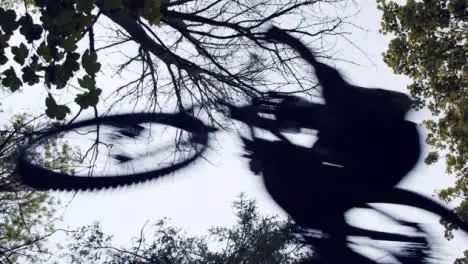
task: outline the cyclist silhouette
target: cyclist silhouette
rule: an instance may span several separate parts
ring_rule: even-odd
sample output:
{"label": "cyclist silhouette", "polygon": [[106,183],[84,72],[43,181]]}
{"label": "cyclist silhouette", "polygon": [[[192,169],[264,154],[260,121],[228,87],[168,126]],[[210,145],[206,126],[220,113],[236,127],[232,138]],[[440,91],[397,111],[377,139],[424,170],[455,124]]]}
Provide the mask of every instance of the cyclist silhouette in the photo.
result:
{"label": "cyclist silhouette", "polygon": [[[323,96],[325,100],[325,112],[319,112],[324,116],[317,116],[315,105],[297,97],[283,96],[284,101],[276,108],[276,116],[279,123],[289,123],[290,127],[298,126],[317,129],[319,140],[310,148],[302,147],[282,141],[271,141],[256,139],[252,141],[244,139],[245,148],[249,154],[251,170],[257,174],[261,172],[266,189],[272,197],[294,220],[300,226],[323,231],[330,239],[315,241],[314,246],[318,248],[328,263],[343,263],[352,259],[361,263],[375,263],[347,248],[346,233],[349,226],[345,224],[344,213],[358,204],[366,202],[372,196],[392,189],[416,164],[420,155],[419,135],[415,124],[404,119],[411,106],[411,99],[404,94],[380,89],[372,89],[355,86],[346,82],[337,70],[316,60],[312,53],[298,40],[278,28],[272,28],[267,33],[267,40],[285,43],[299,53],[304,60],[314,67],[317,78],[323,89]],[[339,165],[334,166],[325,162]]]}
{"label": "cyclist silhouette", "polygon": [[[366,88],[355,86],[346,82],[337,70],[325,64],[318,62],[310,51],[299,41],[278,28],[273,28],[266,33],[269,39],[282,42],[292,47],[310,64],[314,67],[317,78],[323,89],[323,94],[327,116],[314,116],[314,109],[311,104],[311,111],[307,111],[308,107],[302,100],[299,104],[290,104],[289,108],[286,103],[279,111],[290,119],[297,119],[299,124],[307,126],[308,122],[320,124],[319,139],[314,146],[317,150],[326,149],[332,159],[341,159],[342,164],[353,176],[346,180],[348,184],[367,185],[377,188],[390,188],[396,185],[416,164],[420,156],[420,145],[417,125],[404,119],[411,106],[411,100],[407,95],[397,92],[374,88]],[[336,153],[335,157],[332,153]]]}

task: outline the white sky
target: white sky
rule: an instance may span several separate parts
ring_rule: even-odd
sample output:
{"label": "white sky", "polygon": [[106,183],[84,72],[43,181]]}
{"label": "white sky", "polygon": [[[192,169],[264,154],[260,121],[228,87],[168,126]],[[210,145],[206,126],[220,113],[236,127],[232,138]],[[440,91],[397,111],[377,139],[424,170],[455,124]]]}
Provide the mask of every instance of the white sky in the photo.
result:
{"label": "white sky", "polygon": [[[233,224],[234,218],[231,203],[240,192],[245,192],[249,198],[255,198],[262,214],[283,214],[281,210],[271,201],[263,189],[261,179],[251,174],[246,165],[247,161],[239,156],[242,151],[236,134],[219,133],[214,149],[205,154],[211,163],[200,161],[195,165],[167,178],[118,190],[89,193],[78,193],[66,210],[62,210],[64,220],[59,226],[77,227],[89,224],[97,220],[101,222],[106,233],[114,234],[114,241],[119,244],[128,245],[131,238],[138,235],[141,228],[147,220],[155,220],[169,216],[173,225],[180,227],[191,234],[200,234],[213,226],[227,226]],[[335,48],[339,51],[338,56],[350,60],[360,62],[361,66],[339,63],[339,67],[352,82],[361,86],[376,87],[404,91],[409,79],[394,74],[382,61],[381,54],[386,48],[390,37],[385,37],[377,33],[380,25],[380,13],[376,8],[375,0],[362,0],[358,3],[360,11],[353,20],[356,25],[366,28],[367,32],[355,30],[349,37],[358,47],[366,52],[368,60],[352,46],[343,40],[338,41]],[[445,176],[444,163],[439,163],[428,168],[421,160],[417,167],[401,186],[432,196],[435,189],[441,189],[453,183],[453,177]],[[24,93],[3,97],[2,102],[6,113],[43,109],[45,94],[42,89],[24,88]],[[455,242],[446,242],[442,239],[440,245],[447,258],[447,263],[452,263],[455,255],[459,257],[468,244],[467,236],[459,235]],[[403,209],[398,207],[397,213],[429,223],[435,230],[433,235],[442,238],[442,228],[438,225],[438,218],[414,209]],[[380,220],[351,214],[350,219],[367,224],[381,224]],[[67,193],[56,193],[65,203],[70,200],[73,194]],[[409,119],[419,121],[425,116],[421,113],[412,113]]]}

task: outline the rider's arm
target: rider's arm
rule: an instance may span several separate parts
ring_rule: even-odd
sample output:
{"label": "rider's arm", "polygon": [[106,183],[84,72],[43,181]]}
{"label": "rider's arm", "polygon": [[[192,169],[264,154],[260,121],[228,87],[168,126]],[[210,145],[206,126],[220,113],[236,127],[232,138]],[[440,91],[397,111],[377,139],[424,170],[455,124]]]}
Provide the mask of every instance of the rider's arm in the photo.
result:
{"label": "rider's arm", "polygon": [[[328,110],[325,105],[311,102],[301,99],[295,100],[295,97],[288,97],[278,107],[275,114],[278,120],[287,126],[288,122],[290,128],[304,128],[322,131],[331,129],[330,127],[339,122]],[[336,127],[333,127],[334,130]]]}
{"label": "rider's arm", "polygon": [[284,43],[296,50],[301,56],[305,60],[315,68],[317,78],[323,89],[323,94],[327,104],[342,104],[346,99],[349,94],[349,91],[352,86],[344,80],[339,72],[335,69],[323,63],[317,61],[311,51],[299,40],[290,35],[286,32],[276,27],[272,27],[267,33],[267,37],[276,41]]}

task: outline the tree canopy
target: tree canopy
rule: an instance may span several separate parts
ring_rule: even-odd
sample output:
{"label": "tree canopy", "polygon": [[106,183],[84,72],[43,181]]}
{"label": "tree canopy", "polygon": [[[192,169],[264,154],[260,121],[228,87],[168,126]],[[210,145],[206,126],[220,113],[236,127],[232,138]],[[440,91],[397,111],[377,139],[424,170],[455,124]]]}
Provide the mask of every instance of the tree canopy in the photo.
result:
{"label": "tree canopy", "polygon": [[[107,61],[105,52],[120,52],[115,73],[121,77],[123,84],[118,87],[105,89],[114,91],[114,103],[126,99],[147,103],[149,107],[155,109],[168,97],[174,98],[179,109],[197,102],[207,114],[216,108],[215,99],[238,100],[259,94],[260,90],[300,86],[298,91],[309,92],[314,90],[316,83],[304,68],[301,61],[286,49],[262,42],[265,26],[287,20],[286,31],[303,36],[309,41],[321,40],[326,35],[339,35],[341,26],[345,23],[345,17],[321,16],[323,8],[330,8],[342,1],[280,0],[233,1],[229,0],[130,1],[122,0],[38,0],[26,2],[25,13],[14,8],[0,9],[0,62],[2,66],[1,83],[13,92],[23,87],[43,83],[49,94],[45,101],[48,117],[61,120],[71,113],[70,106],[58,101],[56,95],[71,87],[75,102],[80,110],[96,106],[103,91],[99,84],[99,72]],[[7,1],[7,7],[14,5]]]}
{"label": "tree canopy", "polygon": [[[463,0],[427,0],[421,1],[409,0],[404,4],[399,4],[395,1],[377,0],[378,8],[383,12],[380,31],[384,34],[393,34],[387,51],[383,54],[384,60],[396,73],[405,75],[411,78],[412,82],[408,87],[409,91],[416,101],[415,108],[420,109],[426,106],[433,115],[432,119],[423,122],[429,133],[425,141],[435,149],[424,159],[427,164],[436,163],[442,155],[446,161],[446,173],[456,175],[457,179],[454,186],[439,191],[439,197],[446,202],[457,200],[461,202],[455,210],[461,217],[468,221],[468,86],[468,72],[466,39],[467,35],[467,3]],[[446,238],[452,238],[453,225],[443,220],[441,221],[446,227]]]}
{"label": "tree canopy", "polygon": [[[25,136],[35,130],[38,125],[33,122],[37,120],[25,114],[20,114],[13,117],[10,124],[4,126],[0,131],[0,263],[15,263],[23,261],[37,262],[48,257],[49,252],[45,246],[48,237],[56,232],[54,225],[56,218],[54,214],[60,202],[48,193],[33,191],[22,185],[14,173],[15,159],[18,149],[28,140]],[[63,170],[69,170],[68,164],[72,161],[72,151],[68,144],[54,140],[45,146],[45,152],[35,154],[34,159],[48,167],[54,166]]]}
{"label": "tree canopy", "polygon": [[59,255],[62,260],[68,263],[163,263],[171,264],[200,263],[224,264],[229,263],[264,264],[298,264],[312,256],[311,251],[300,245],[293,235],[291,222],[279,219],[274,216],[263,216],[259,214],[255,201],[241,195],[233,204],[237,224],[231,227],[214,227],[208,230],[207,234],[203,236],[189,236],[180,229],[169,225],[167,218],[156,221],[152,227],[143,227],[139,236],[134,239],[132,245],[128,247],[119,247],[112,241],[112,237],[103,232],[99,223],[81,228],[73,232],[69,232],[67,243],[62,243],[63,252]]}

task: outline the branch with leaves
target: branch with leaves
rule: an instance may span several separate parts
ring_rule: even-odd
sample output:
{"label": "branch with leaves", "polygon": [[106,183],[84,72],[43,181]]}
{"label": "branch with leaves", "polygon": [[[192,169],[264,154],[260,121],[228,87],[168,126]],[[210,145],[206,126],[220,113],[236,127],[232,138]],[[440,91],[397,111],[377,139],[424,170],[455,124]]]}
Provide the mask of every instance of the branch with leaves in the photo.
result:
{"label": "branch with leaves", "polygon": [[[30,86],[44,83],[49,95],[46,99],[47,116],[61,120],[71,113],[70,106],[60,103],[54,95],[70,86],[80,90],[74,97],[79,110],[97,106],[103,89],[96,86],[102,63],[110,63],[102,58],[106,51],[117,51],[128,58],[115,73],[120,74],[138,68],[142,69],[134,79],[114,89],[115,101],[110,103],[111,107],[123,99],[143,100],[154,109],[163,100],[174,97],[178,108],[182,111],[185,105],[199,104],[205,113],[212,117],[211,112],[219,109],[215,102],[221,98],[228,101],[244,100],[258,95],[264,90],[287,89],[294,92],[304,92],[314,96],[316,84],[307,67],[288,50],[264,42],[263,32],[268,25],[289,21],[286,31],[303,37],[309,41],[320,41],[323,37],[344,34],[340,28],[346,24],[346,17],[330,17],[318,15],[321,1],[332,7],[341,1],[297,0],[292,1],[276,0],[258,0],[245,2],[240,0],[184,1],[74,0],[46,1],[27,1],[24,15],[14,9],[0,9],[1,32],[0,37],[0,77],[3,85],[14,92],[26,85]],[[18,32],[26,40],[12,47],[12,36]],[[103,35],[108,37],[101,46],[99,41]],[[9,57],[7,51],[11,52],[13,59]]]}

